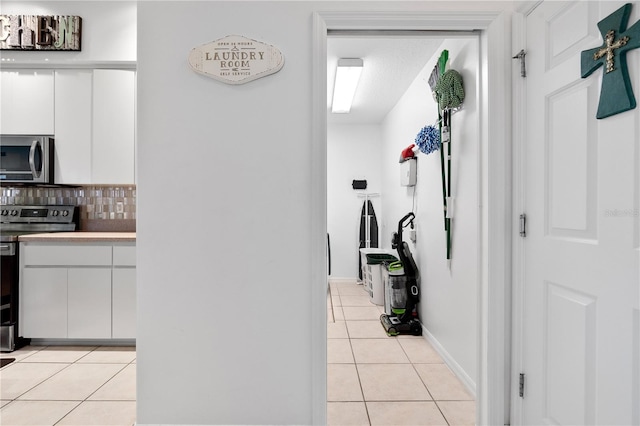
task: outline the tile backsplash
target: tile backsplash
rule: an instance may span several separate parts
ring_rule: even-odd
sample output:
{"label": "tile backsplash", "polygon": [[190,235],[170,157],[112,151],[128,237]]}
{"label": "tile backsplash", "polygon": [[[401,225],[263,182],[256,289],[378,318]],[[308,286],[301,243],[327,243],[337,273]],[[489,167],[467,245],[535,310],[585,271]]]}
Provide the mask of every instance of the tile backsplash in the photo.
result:
{"label": "tile backsplash", "polygon": [[87,185],[87,186],[71,187],[5,186],[3,185],[0,198],[0,205],[26,204],[31,205],[75,205],[79,207],[79,219],[83,221],[104,220],[136,220],[136,185]]}

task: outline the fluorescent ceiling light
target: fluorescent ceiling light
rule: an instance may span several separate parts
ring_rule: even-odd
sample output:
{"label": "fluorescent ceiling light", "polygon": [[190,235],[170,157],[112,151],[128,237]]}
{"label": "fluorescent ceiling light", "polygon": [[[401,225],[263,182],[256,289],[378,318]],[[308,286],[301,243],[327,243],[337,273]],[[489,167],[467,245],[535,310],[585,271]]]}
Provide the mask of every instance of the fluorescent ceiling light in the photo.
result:
{"label": "fluorescent ceiling light", "polygon": [[358,58],[353,59],[339,59],[338,62],[335,79],[332,106],[332,113],[349,113],[351,106],[363,67],[363,60]]}

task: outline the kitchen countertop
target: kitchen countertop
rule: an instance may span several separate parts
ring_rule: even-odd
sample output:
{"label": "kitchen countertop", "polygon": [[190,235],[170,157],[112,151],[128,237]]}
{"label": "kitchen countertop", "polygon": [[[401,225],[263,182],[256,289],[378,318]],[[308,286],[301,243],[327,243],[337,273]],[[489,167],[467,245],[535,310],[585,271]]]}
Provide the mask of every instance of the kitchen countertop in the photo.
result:
{"label": "kitchen countertop", "polygon": [[22,235],[19,237],[19,241],[32,242],[136,242],[136,232],[87,232],[77,231],[75,232],[66,232],[46,233]]}

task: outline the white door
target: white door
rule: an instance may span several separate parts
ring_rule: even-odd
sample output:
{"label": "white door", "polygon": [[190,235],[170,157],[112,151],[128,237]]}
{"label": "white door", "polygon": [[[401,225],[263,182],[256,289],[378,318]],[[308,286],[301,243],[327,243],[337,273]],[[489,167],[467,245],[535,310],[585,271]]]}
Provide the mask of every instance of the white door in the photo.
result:
{"label": "white door", "polygon": [[[528,225],[523,243],[522,324],[522,372],[526,375],[521,415],[524,424],[583,425],[638,425],[639,387],[639,264],[640,108],[602,119],[596,119],[603,72],[601,68],[585,79],[581,78],[580,51],[601,46],[603,42],[596,24],[625,3],[621,2],[559,2],[545,1],[526,17],[526,137],[522,149],[524,160],[524,202]],[[640,48],[627,52],[628,66],[636,98],[640,98]],[[628,28],[640,19],[640,1],[633,2]]]}

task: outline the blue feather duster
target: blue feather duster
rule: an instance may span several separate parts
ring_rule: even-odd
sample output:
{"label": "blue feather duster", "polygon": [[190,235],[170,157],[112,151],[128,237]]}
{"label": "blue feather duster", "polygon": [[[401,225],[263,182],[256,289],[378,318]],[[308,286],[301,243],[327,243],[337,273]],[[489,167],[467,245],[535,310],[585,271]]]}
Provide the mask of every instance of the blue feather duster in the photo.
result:
{"label": "blue feather duster", "polygon": [[415,141],[416,146],[425,154],[429,154],[440,149],[441,143],[440,139],[439,130],[432,125],[428,125],[421,129],[417,135]]}

